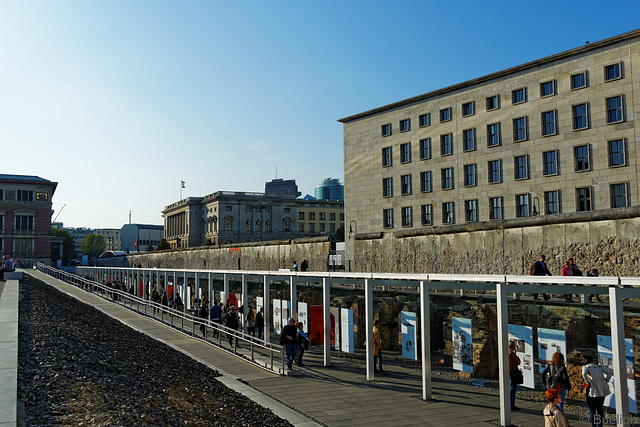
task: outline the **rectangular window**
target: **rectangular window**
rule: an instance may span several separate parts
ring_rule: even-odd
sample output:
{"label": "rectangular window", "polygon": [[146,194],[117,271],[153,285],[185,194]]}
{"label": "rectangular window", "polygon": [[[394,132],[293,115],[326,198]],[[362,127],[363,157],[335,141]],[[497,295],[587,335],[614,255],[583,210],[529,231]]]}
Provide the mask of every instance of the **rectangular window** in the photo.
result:
{"label": "rectangular window", "polygon": [[332,223],[331,225],[330,223],[330,231],[331,233],[335,233],[336,231],[336,225]]}
{"label": "rectangular window", "polygon": [[465,203],[465,221],[468,222],[476,222],[477,220],[477,199],[472,199],[474,200],[466,200]]}
{"label": "rectangular window", "polygon": [[454,224],[455,222],[454,209],[454,202],[447,202],[442,204],[442,222],[445,224]]}
{"label": "rectangular window", "polygon": [[449,107],[450,108],[445,108],[440,110],[440,122],[446,122],[451,120],[451,108]]}
{"label": "rectangular window", "polygon": [[401,194],[404,195],[409,195],[412,193],[411,184],[411,175],[405,175],[401,176]]}
{"label": "rectangular window", "polygon": [[623,121],[623,109],[622,96],[620,95],[613,97],[606,99],[607,113],[607,123],[617,123]]}
{"label": "rectangular window", "polygon": [[544,192],[545,213],[547,215],[560,213],[560,208],[561,206],[559,202],[559,197],[560,191],[550,191],[548,192]]}
{"label": "rectangular window", "polygon": [[490,206],[489,214],[489,218],[492,220],[498,220],[502,219],[502,197],[493,197],[489,199],[489,208]]}
{"label": "rectangular window", "polygon": [[336,214],[335,212],[331,212],[330,215],[330,221],[335,221],[336,219]]}
{"label": "rectangular window", "polygon": [[319,220],[323,221],[326,220],[326,216],[325,212],[320,212],[319,215]]}
{"label": "rectangular window", "polygon": [[390,136],[392,131],[390,122],[389,124],[385,124],[381,126],[381,132],[382,136]]}
{"label": "rectangular window", "polygon": [[440,140],[441,138],[441,156],[445,156],[453,154],[452,135],[453,134],[447,134],[445,135],[441,135]]}
{"label": "rectangular window", "polygon": [[420,175],[420,186],[421,192],[431,192],[432,190],[432,173],[431,171],[427,171],[425,172],[421,172]]}
{"label": "rectangular window", "polygon": [[233,209],[233,207],[231,206],[226,206],[225,209],[225,211],[232,211]]}
{"label": "rectangular window", "polygon": [[300,233],[304,233],[305,231],[305,224],[303,223],[299,223],[298,226],[298,230]]}
{"label": "rectangular window", "polygon": [[412,207],[403,207],[402,210],[402,226],[405,227],[411,227],[412,225]]}
{"label": "rectangular window", "polygon": [[604,80],[607,81],[616,80],[621,78],[621,72],[620,63],[615,63],[617,64],[606,65],[604,68]]}
{"label": "rectangular window", "polygon": [[410,130],[410,119],[407,118],[407,119],[400,120],[399,124],[400,130],[400,132],[405,132]]}
{"label": "rectangular window", "polygon": [[591,191],[591,187],[584,187],[582,188],[576,188],[576,197],[577,205],[576,207],[577,211],[592,211]]}
{"label": "rectangular window", "polygon": [[299,211],[298,214],[298,219],[300,220],[304,220],[305,218],[305,212],[303,211]]}
{"label": "rectangular window", "polygon": [[488,183],[501,183],[501,170],[502,166],[501,164],[501,160],[488,161]]}
{"label": "rectangular window", "polygon": [[432,225],[433,218],[432,217],[432,206],[433,205],[430,204],[426,205],[422,205],[421,208],[421,224],[424,225]]}
{"label": "rectangular window", "polygon": [[586,87],[586,72],[581,72],[583,73],[579,73],[571,75],[571,89],[574,90],[584,88]]}
{"label": "rectangular window", "polygon": [[587,103],[572,106],[573,126],[573,130],[579,130],[588,128],[588,124]]}
{"label": "rectangular window", "polygon": [[400,145],[400,159],[401,163],[407,163],[411,162],[411,147],[410,143],[405,143]]}
{"label": "rectangular window", "polygon": [[549,111],[541,113],[542,130],[542,135],[545,136],[556,135],[556,110],[551,110],[553,111]]}
{"label": "rectangular window", "polygon": [[543,152],[543,175],[547,176],[552,175],[557,175],[558,171],[558,165],[557,161],[558,157],[557,151],[553,150],[554,151]]}
{"label": "rectangular window", "polygon": [[486,100],[486,109],[487,111],[492,110],[494,110],[499,108],[499,95],[493,95],[495,96],[487,97]]}
{"label": "rectangular window", "polygon": [[626,207],[628,206],[627,193],[627,183],[621,183],[619,184],[614,184],[610,185],[611,208],[615,208]]}
{"label": "rectangular window", "polygon": [[453,177],[453,169],[451,166],[450,168],[446,168],[441,170],[441,188],[444,189],[453,189],[454,184]]}
{"label": "rectangular window", "polygon": [[314,220],[316,219],[315,212],[309,212],[309,220]]}
{"label": "rectangular window", "polygon": [[420,140],[420,158],[421,160],[430,159],[432,155],[431,154],[431,138],[428,138]]}
{"label": "rectangular window", "polygon": [[464,172],[464,186],[467,187],[472,186],[476,186],[477,184],[476,180],[477,170],[477,166],[474,162],[474,164],[465,165],[463,166]]}
{"label": "rectangular window", "polygon": [[580,146],[574,147],[574,154],[575,164],[574,171],[586,171],[590,170],[590,149],[589,145]]}
{"label": "rectangular window", "polygon": [[393,228],[393,209],[384,209],[383,212],[383,227],[386,228]]}
{"label": "rectangular window", "polygon": [[260,232],[261,230],[261,221],[256,221],[255,224],[255,231]]}
{"label": "rectangular window", "polygon": [[487,145],[490,147],[497,146],[501,145],[500,128],[500,125],[501,124],[497,123],[487,125]]}
{"label": "rectangular window", "polygon": [[17,190],[16,193],[16,200],[18,201],[29,202],[33,202],[33,190]]}
{"label": "rectangular window", "polygon": [[324,233],[326,229],[326,225],[324,223],[320,223],[322,224],[319,224],[320,229],[319,230],[320,233]]}
{"label": "rectangular window", "polygon": [[15,230],[33,230],[34,228],[34,218],[33,216],[23,215],[15,215]]}
{"label": "rectangular window", "polygon": [[544,82],[540,84],[540,97],[542,97],[551,96],[555,94],[555,81],[551,80],[553,81]]}
{"label": "rectangular window", "polygon": [[516,180],[527,179],[529,178],[529,172],[528,158],[527,154],[522,156],[518,156],[514,157],[514,164],[515,178]]}
{"label": "rectangular window", "polygon": [[526,141],[528,138],[528,132],[527,117],[521,117],[519,118],[513,119],[513,130],[514,134],[513,137],[515,142]]}
{"label": "rectangular window", "polygon": [[471,128],[473,129],[462,130],[463,140],[463,151],[472,151],[476,149],[476,145],[475,128]]}
{"label": "rectangular window", "polygon": [[246,222],[246,232],[250,232],[252,231],[251,226],[252,228],[251,221],[249,220],[247,221]]}
{"label": "rectangular window", "polygon": [[428,114],[423,114],[419,116],[419,126],[422,127],[430,126],[430,113],[426,113]]}
{"label": "rectangular window", "polygon": [[[393,178],[382,178],[382,197],[393,197]],[[311,214],[309,214],[309,219],[311,219]]]}
{"label": "rectangular window", "polygon": [[516,196],[516,217],[527,217],[530,215],[529,206],[529,194],[521,194]]}
{"label": "rectangular window", "polygon": [[464,117],[473,115],[475,113],[474,106],[474,102],[469,102],[467,103],[463,103],[462,106],[462,116]]}
{"label": "rectangular window", "polygon": [[316,224],[312,223],[310,224],[309,225],[309,232],[311,233],[315,233],[315,225]]}
{"label": "rectangular window", "polygon": [[625,148],[624,139],[620,139],[616,140],[608,141],[609,161],[609,167],[626,166],[625,153]]}
{"label": "rectangular window", "polygon": [[385,147],[383,148],[382,149],[382,166],[384,167],[391,166],[392,164],[392,147]]}
{"label": "rectangular window", "polygon": [[525,88],[521,88],[512,91],[512,102],[513,104],[517,104],[526,102],[526,90]]}

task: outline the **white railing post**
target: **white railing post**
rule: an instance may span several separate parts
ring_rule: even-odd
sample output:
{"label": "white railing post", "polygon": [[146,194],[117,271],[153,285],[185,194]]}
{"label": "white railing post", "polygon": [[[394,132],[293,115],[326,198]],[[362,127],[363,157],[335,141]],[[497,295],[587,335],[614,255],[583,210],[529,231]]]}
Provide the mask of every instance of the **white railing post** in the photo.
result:
{"label": "white railing post", "polygon": [[612,352],[613,360],[615,401],[616,413],[616,426],[621,427],[630,425],[627,377],[626,355],[623,307],[623,299],[620,293],[622,289],[617,286],[609,286],[610,309]]}
{"label": "white railing post", "polygon": [[366,376],[368,381],[372,381],[374,378],[374,362],[373,351],[374,347],[373,338],[373,319],[374,315],[373,310],[373,286],[369,279],[365,279],[364,283],[365,287],[365,309],[366,347]]}
{"label": "white railing post", "polygon": [[506,279],[505,282],[496,284],[497,299],[498,331],[498,351],[499,373],[500,407],[500,414],[501,426],[507,426],[511,425],[510,381],[508,357],[508,302],[506,288]]}
{"label": "white railing post", "polygon": [[430,332],[430,308],[429,289],[425,281],[420,281],[420,289],[421,329],[421,348],[422,352],[421,356],[422,360],[422,380],[423,400],[430,400],[432,397],[431,378],[432,374],[431,369],[431,355]]}
{"label": "white railing post", "polygon": [[324,366],[327,367],[331,366],[331,351],[330,334],[331,330],[330,307],[330,283],[327,278],[323,278],[322,285],[323,316],[323,320],[324,326],[323,325],[324,349]]}

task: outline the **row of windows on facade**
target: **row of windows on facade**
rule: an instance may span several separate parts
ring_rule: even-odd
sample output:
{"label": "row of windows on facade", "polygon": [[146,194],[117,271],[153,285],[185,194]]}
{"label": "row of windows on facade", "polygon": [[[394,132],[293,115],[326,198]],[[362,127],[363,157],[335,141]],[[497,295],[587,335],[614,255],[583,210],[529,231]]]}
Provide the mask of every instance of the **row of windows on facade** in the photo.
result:
{"label": "row of windows on facade", "polygon": [[[627,165],[626,139],[608,141],[608,167],[621,167]],[[574,171],[579,172],[592,171],[592,148],[590,144],[577,146],[573,148],[574,162]],[[560,165],[560,150],[542,152],[543,176],[556,176],[561,174]],[[528,154],[513,157],[514,167],[514,180],[526,180],[531,178],[530,166],[532,165]],[[504,179],[502,159],[487,161],[487,183],[492,184],[502,183]],[[479,173],[477,163],[463,165],[463,187],[469,187],[477,186]],[[440,189],[449,191],[455,187],[454,174],[454,167],[441,168],[440,177]],[[433,192],[433,176],[432,171],[420,172],[420,192]],[[412,177],[411,173],[400,177],[400,195],[409,195],[413,194]],[[382,197],[393,197],[393,177],[382,178]]]}
{"label": "row of windows on facade", "polygon": [[[610,208],[626,207],[630,205],[629,195],[630,191],[629,183],[610,184]],[[516,217],[526,217],[538,214],[539,207],[535,206],[536,199],[530,193],[515,195]],[[543,204],[545,215],[562,213],[562,190],[544,191]],[[576,211],[590,211],[595,209],[593,196],[594,192],[593,187],[575,188],[576,196]],[[504,196],[489,197],[488,216],[490,220],[499,220],[504,219]],[[464,216],[465,222],[474,222],[478,221],[479,204],[478,199],[464,200]],[[455,224],[455,201],[442,203],[442,209],[441,224]],[[420,223],[424,226],[434,225],[433,204],[420,205]],[[401,226],[406,227],[413,227],[413,206],[401,207]],[[383,228],[394,228],[394,209],[383,209]]]}
{"label": "row of windows on facade", "polygon": [[[586,71],[570,75],[570,82],[571,90],[576,90],[583,89],[589,86],[588,71]],[[617,63],[604,66],[604,82],[617,80],[622,78],[622,63]],[[555,79],[546,81],[540,83],[539,92],[541,98],[553,96],[557,94],[557,82]],[[512,105],[520,104],[528,102],[528,91],[526,87],[516,89],[511,92]],[[496,94],[486,98],[485,103],[486,111],[498,110],[501,106],[500,95]],[[476,114],[476,108],[475,101],[469,101],[461,104],[462,117],[469,117]],[[448,107],[439,110],[439,118],[440,122],[447,122],[452,120],[452,108]],[[426,113],[418,116],[419,127],[431,126],[431,113]],[[399,121],[399,126],[400,132],[408,132],[411,128],[411,119],[407,118]],[[388,123],[381,126],[381,132],[382,136],[388,136],[392,135],[392,124]]]}
{"label": "row of windows on facade", "polygon": [[[32,190],[10,190],[0,189],[0,201],[15,201],[24,202],[43,201],[48,201],[49,197],[49,192],[35,192]],[[33,198],[35,193],[35,199]]]}
{"label": "row of windows on facade", "polygon": [[[9,251],[14,258],[24,256],[30,256],[34,255],[34,246],[35,240],[32,238],[19,238],[13,237],[11,246],[12,246],[11,250]],[[0,252],[5,253],[5,239],[0,237]]]}
{"label": "row of windows on facade", "polygon": [[[245,221],[245,232],[264,232],[268,233],[272,232],[271,221],[264,221],[264,228],[262,221],[255,221],[255,223],[249,220]],[[308,224],[309,226],[308,231],[305,231],[305,224],[299,222],[298,227],[298,232],[303,233],[307,232],[312,233],[316,233],[316,224]],[[225,231],[230,232],[234,231],[233,226],[234,226],[234,222],[232,218],[225,218]],[[291,232],[291,220],[283,220],[283,232]],[[217,224],[213,222],[207,224],[207,232],[217,232]],[[326,224],[321,222],[318,226],[318,232],[322,233],[326,231]],[[329,231],[334,234],[336,230],[336,223],[329,223]],[[343,214],[341,214],[341,219],[343,222]]]}
{"label": "row of windows on facade", "polygon": [[[607,109],[607,123],[612,124],[624,122],[624,96],[615,96],[607,99],[606,103]],[[590,127],[589,103],[585,103],[572,106],[573,122],[573,130],[584,130]],[[557,135],[558,131],[557,118],[557,109],[541,113],[542,121],[542,136],[548,136]],[[529,139],[528,116],[513,119],[513,142],[521,142]],[[486,129],[487,147],[493,147],[502,146],[501,122],[487,125]],[[476,128],[462,130],[462,148],[464,152],[477,150],[477,135]],[[452,155],[454,151],[453,134],[449,133],[440,136],[440,156],[446,156]],[[419,160],[432,159],[432,144],[431,137],[419,140]],[[411,142],[400,144],[400,163],[410,163],[412,159]],[[393,151],[391,146],[382,148],[382,167],[393,166]]]}
{"label": "row of windows on facade", "polygon": [[[316,220],[316,212],[308,212],[308,220]],[[336,213],[330,211],[329,216],[329,220],[332,221],[336,221]],[[318,219],[321,220],[326,220],[326,216],[325,212],[319,212],[318,215]],[[298,212],[298,219],[301,220],[305,220],[305,212],[301,211],[303,212]],[[344,213],[340,213],[340,221],[344,221]]]}
{"label": "row of windows on facade", "polygon": [[[26,231],[30,231],[34,230],[35,219],[34,216],[28,215],[14,215],[14,230],[19,231],[17,230]],[[0,215],[0,230],[5,230],[5,220],[4,215]]]}

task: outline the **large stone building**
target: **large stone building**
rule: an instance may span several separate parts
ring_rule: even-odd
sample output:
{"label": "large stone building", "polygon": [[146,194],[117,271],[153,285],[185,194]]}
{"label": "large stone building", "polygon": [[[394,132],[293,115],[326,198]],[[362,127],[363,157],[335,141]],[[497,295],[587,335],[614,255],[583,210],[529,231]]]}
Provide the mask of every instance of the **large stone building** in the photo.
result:
{"label": "large stone building", "polygon": [[21,266],[27,267],[37,262],[50,263],[51,257],[51,232],[52,198],[58,183],[35,176],[17,175],[0,175],[0,252],[7,254],[20,261]]}
{"label": "large stone building", "polygon": [[360,234],[520,218],[538,215],[559,214],[624,207],[639,204],[638,178],[640,159],[637,149],[640,137],[636,120],[640,103],[640,29],[541,59],[341,119],[344,131],[345,216]]}
{"label": "large stone building", "polygon": [[292,195],[283,195],[259,193],[221,191],[202,197],[190,197],[170,205],[162,211],[165,223],[165,236],[172,248],[195,247],[205,245],[281,240],[334,234],[337,229],[344,226],[343,202],[335,202],[297,199]]}

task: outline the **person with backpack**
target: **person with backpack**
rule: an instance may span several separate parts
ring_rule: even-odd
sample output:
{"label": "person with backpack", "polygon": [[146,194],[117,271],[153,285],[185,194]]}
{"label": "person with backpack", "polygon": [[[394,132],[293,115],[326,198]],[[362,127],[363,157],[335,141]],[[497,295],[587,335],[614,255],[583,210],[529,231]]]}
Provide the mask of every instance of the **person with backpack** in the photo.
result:
{"label": "person with backpack", "polygon": [[568,427],[569,425],[568,421],[558,404],[561,404],[560,392],[556,389],[546,390],[545,395],[549,403],[546,406],[543,411],[545,422],[545,427]]}
{"label": "person with backpack", "polygon": [[309,343],[308,337],[303,330],[303,322],[297,322],[297,333],[296,337],[297,345],[297,350],[295,358],[296,363],[299,367],[303,367],[302,358],[304,354],[304,351],[308,349]]}
{"label": "person with backpack", "polygon": [[614,371],[607,367],[595,363],[593,357],[589,355],[584,355],[585,363],[582,368],[582,374],[586,387],[586,400],[590,415],[590,420],[592,427],[602,426],[604,419],[604,410],[603,408],[605,397],[611,393],[608,383]]}
{"label": "person with backpack", "polygon": [[222,322],[223,312],[222,308],[221,303],[216,303],[214,302],[210,310],[210,320],[215,324],[213,328],[214,337],[218,338],[219,332],[219,326],[215,326],[216,325],[220,325]]}
{"label": "person with backpack", "polygon": [[292,365],[295,357],[296,349],[296,345],[297,329],[295,325],[295,319],[292,317],[290,317],[287,325],[284,326],[281,332],[279,341],[281,345],[285,346],[287,363],[288,369],[292,371]]}
{"label": "person with backpack", "polygon": [[[236,310],[235,305],[231,305],[229,313],[226,316],[226,324],[227,328],[237,331],[239,326],[239,316]],[[228,338],[230,346],[233,347],[233,343],[234,333],[227,333]]]}
{"label": "person with backpack", "polygon": [[[551,276],[551,273],[547,267],[546,262],[546,255],[540,255],[540,259],[533,264],[530,269],[530,274],[538,276],[544,276],[546,275]],[[547,301],[551,297],[547,294],[543,294],[544,301]],[[534,300],[538,300],[538,293],[533,293]]]}
{"label": "person with backpack", "polygon": [[567,391],[571,390],[571,386],[565,361],[563,354],[559,352],[555,352],[552,357],[551,365],[550,363],[542,373],[542,381],[547,389],[558,389],[559,391],[561,400],[559,404],[560,409],[564,410],[564,403]]}

